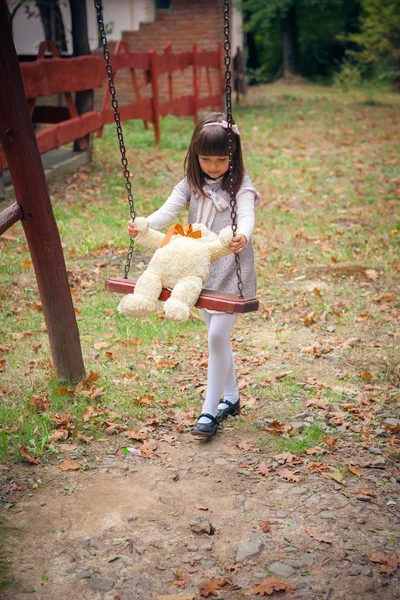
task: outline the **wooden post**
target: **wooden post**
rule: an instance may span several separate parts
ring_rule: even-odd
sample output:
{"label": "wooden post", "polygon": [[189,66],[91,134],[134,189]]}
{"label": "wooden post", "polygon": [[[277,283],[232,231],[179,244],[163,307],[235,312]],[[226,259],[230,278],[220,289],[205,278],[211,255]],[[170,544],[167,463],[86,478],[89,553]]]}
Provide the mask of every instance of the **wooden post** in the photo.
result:
{"label": "wooden post", "polygon": [[152,97],[153,121],[155,137],[155,143],[159,146],[160,140],[159,113],[159,103],[158,80],[158,76],[156,63],[157,57],[155,50],[151,49],[153,50],[149,50],[149,58],[150,74],[152,90]]}
{"label": "wooden post", "polygon": [[172,74],[170,62],[170,57],[172,49],[172,43],[168,42],[164,48],[164,53],[168,58],[168,87],[169,101],[173,101],[173,95],[172,78]]}
{"label": "wooden post", "polygon": [[16,200],[23,213],[22,223],[30,251],[35,272],[48,333],[53,361],[57,375],[60,380],[76,380],[85,374],[77,325],[69,287],[59,233],[52,209],[43,168],[30,118],[17,56],[14,46],[8,16],[6,0],[0,0],[0,139],[13,182]]}
{"label": "wooden post", "polygon": [[198,120],[198,109],[199,87],[198,77],[197,62],[197,45],[193,43],[193,50],[192,48],[193,56],[193,107],[194,123],[197,124]]}

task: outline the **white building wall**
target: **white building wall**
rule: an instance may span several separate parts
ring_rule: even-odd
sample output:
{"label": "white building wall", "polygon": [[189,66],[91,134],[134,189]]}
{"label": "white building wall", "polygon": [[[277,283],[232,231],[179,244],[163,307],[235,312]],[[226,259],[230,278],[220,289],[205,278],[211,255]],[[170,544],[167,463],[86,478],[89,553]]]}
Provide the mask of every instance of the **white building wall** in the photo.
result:
{"label": "white building wall", "polygon": [[234,6],[232,11],[231,34],[231,41],[232,55],[235,55],[238,46],[242,52],[244,48],[243,22],[241,11]]}
{"label": "white building wall", "polygon": [[[112,26],[112,32],[106,36],[111,41],[116,41],[122,38],[122,31],[139,29],[140,23],[149,20],[151,13],[148,7],[152,5],[152,0],[103,0],[103,19],[106,26]],[[36,54],[40,44],[44,39],[44,33],[38,10],[32,3],[29,10],[35,15],[28,19],[23,6],[18,10],[13,20],[13,31],[14,43],[18,54]],[[86,0],[88,19],[88,35],[90,47],[94,51],[98,46],[97,19],[93,0]],[[66,33],[68,53],[72,54],[71,21],[69,3],[60,1],[59,5],[62,13]],[[16,4],[16,0],[6,0],[11,11]]]}

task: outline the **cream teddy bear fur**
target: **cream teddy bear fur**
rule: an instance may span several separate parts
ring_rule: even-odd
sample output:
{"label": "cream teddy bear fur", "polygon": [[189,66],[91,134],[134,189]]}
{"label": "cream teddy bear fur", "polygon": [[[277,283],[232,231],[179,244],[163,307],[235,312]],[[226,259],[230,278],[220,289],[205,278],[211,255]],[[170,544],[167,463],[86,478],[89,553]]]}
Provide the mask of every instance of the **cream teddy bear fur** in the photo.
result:
{"label": "cream teddy bear fur", "polygon": [[202,224],[192,224],[192,231],[201,231],[201,237],[197,239],[175,234],[165,246],[159,247],[166,235],[151,228],[146,218],[137,217],[135,221],[136,227],[139,231],[136,239],[143,248],[155,252],[145,271],[137,280],[134,292],[123,297],[118,308],[119,312],[124,315],[134,317],[142,317],[148,315],[156,310],[157,302],[163,287],[172,289],[171,295],[164,304],[164,310],[166,317],[176,321],[186,321],[190,315],[190,311],[195,305],[209,273],[211,263],[231,253],[230,243],[233,237],[231,226],[224,228],[218,235],[210,231]]}

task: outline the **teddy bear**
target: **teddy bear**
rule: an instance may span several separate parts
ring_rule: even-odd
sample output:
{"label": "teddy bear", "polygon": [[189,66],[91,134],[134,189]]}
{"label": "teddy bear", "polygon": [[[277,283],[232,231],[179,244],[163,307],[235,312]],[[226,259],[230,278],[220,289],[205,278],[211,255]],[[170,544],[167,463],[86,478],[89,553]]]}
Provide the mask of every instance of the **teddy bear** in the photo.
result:
{"label": "teddy bear", "polygon": [[135,221],[136,228],[139,232],[136,239],[145,250],[155,251],[146,269],[137,280],[134,292],[123,297],[118,308],[119,312],[124,315],[134,317],[142,317],[148,315],[156,310],[157,302],[163,287],[171,289],[171,294],[164,304],[164,315],[174,321],[184,321],[189,318],[191,309],[196,303],[209,273],[211,263],[231,253],[230,245],[233,237],[231,226],[225,228],[218,234],[210,231],[202,224],[193,224],[184,229],[179,225],[171,226],[166,234],[155,230],[151,228],[147,219],[143,217],[137,217]]}

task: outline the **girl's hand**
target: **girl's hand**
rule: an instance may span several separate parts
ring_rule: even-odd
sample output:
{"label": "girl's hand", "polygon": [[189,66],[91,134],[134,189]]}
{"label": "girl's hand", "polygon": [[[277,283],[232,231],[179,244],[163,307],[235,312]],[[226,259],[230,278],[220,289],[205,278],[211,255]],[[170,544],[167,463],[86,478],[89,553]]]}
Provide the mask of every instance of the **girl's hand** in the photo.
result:
{"label": "girl's hand", "polygon": [[234,237],[230,245],[230,246],[233,251],[233,252],[238,253],[242,251],[247,245],[248,241],[246,236],[243,234],[239,234]]}
{"label": "girl's hand", "polygon": [[134,221],[130,220],[128,223],[128,233],[131,239],[132,238],[136,238],[139,232],[136,228]]}

